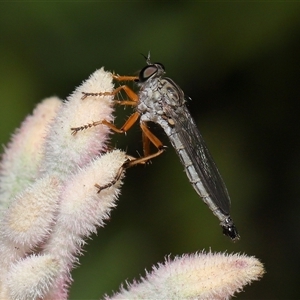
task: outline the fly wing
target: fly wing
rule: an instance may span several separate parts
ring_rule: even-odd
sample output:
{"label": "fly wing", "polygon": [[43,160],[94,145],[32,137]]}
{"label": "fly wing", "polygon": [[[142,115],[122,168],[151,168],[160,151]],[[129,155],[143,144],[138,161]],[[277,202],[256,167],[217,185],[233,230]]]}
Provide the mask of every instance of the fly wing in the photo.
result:
{"label": "fly wing", "polygon": [[183,105],[175,109],[167,104],[164,108],[166,113],[173,121],[180,140],[184,147],[198,175],[211,199],[220,209],[225,215],[229,215],[230,205],[230,198],[226,186],[208,149],[202,136],[199,131],[186,106]]}

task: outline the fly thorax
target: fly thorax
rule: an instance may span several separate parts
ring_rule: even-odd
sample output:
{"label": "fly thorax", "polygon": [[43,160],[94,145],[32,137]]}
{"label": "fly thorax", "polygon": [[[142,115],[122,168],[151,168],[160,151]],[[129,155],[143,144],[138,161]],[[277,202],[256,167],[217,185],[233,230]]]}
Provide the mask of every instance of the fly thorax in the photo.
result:
{"label": "fly thorax", "polygon": [[184,102],[184,94],[182,90],[180,88],[172,79],[168,78],[163,78],[160,82],[160,92],[163,96],[163,100],[164,104],[171,106],[175,108],[182,105]]}
{"label": "fly thorax", "polygon": [[161,103],[161,96],[160,92],[156,89],[154,89],[154,86],[157,87],[157,85],[152,84],[148,84],[143,87],[139,94],[139,103],[137,106],[137,111],[142,114],[149,113],[153,115],[157,114],[158,115],[162,115],[163,113],[163,109]]}

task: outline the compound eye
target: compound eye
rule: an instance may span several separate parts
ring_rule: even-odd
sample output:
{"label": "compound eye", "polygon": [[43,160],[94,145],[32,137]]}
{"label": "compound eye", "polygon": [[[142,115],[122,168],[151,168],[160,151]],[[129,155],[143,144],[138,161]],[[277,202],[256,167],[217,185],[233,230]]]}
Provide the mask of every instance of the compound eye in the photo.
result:
{"label": "compound eye", "polygon": [[161,63],[156,63],[153,65],[156,65],[158,69],[162,69],[160,70],[165,71],[165,68],[163,64]]}
{"label": "compound eye", "polygon": [[155,74],[157,73],[158,69],[156,66],[157,65],[150,65],[145,67],[140,71],[139,76],[139,82],[144,82],[146,81]]}

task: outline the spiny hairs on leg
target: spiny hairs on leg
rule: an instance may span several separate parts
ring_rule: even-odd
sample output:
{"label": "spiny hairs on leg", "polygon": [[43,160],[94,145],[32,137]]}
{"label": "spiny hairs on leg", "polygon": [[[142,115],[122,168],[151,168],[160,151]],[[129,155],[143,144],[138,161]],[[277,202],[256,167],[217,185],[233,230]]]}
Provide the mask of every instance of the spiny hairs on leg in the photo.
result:
{"label": "spiny hairs on leg", "polygon": [[104,92],[92,93],[82,92],[83,96],[80,98],[83,100],[88,97],[91,96],[111,96],[112,94],[112,92]]}
{"label": "spiny hairs on leg", "polygon": [[87,124],[77,127],[73,127],[71,128],[72,132],[72,135],[76,135],[77,133],[77,132],[88,129],[89,128],[97,126],[103,123],[101,122],[103,121],[96,121],[98,122],[94,122]]}

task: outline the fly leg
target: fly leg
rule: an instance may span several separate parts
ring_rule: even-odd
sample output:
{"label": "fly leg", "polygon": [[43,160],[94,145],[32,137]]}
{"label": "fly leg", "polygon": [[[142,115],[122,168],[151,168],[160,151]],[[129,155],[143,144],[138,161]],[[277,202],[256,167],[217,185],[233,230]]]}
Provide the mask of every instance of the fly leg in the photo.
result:
{"label": "fly leg", "polygon": [[[139,112],[135,112],[129,117],[123,126],[119,129],[113,124],[105,120],[96,121],[94,122],[77,127],[71,127],[72,135],[76,135],[77,132],[83,130],[103,124],[107,126],[115,132],[119,133],[123,133],[129,130],[137,120],[139,116]],[[120,105],[127,105],[136,106],[138,102],[138,95],[127,86],[123,85],[110,92],[88,93],[83,92],[82,100],[90,96],[114,96],[118,94],[122,89],[130,99],[122,101],[116,100],[114,102]],[[119,81],[127,80],[132,80],[132,81],[138,78],[134,76],[125,76],[113,75],[113,78]]]}
{"label": "fly leg", "polygon": [[102,124],[107,126],[115,132],[120,133],[124,133],[128,131],[134,124],[136,122],[140,115],[138,112],[135,112],[129,117],[121,128],[118,128],[113,124],[105,120],[98,121],[83,125],[79,127],[75,127],[71,128],[72,132],[72,135],[76,135],[77,132],[89,128]]}
{"label": "fly leg", "polygon": [[[82,100],[90,96],[114,96],[120,92],[121,90],[125,90],[124,91],[129,98],[131,100],[119,101],[114,101],[117,103],[121,105],[131,105],[136,106],[138,101],[138,95],[133,91],[126,85],[122,85],[111,92],[103,92],[93,93],[81,92],[83,93]],[[113,74],[112,76],[114,80],[121,81],[134,81],[138,79],[138,77],[134,76],[125,76],[115,75]]]}
{"label": "fly leg", "polygon": [[101,186],[100,185],[96,183],[94,186],[98,189],[97,193],[99,193],[103,190],[108,188],[116,184],[120,179],[122,175],[124,170],[126,169],[122,166],[118,171],[118,172],[114,179],[110,182],[105,185]]}
{"label": "fly leg", "polygon": [[[148,128],[146,124],[143,122],[141,122],[140,125],[143,135],[143,147],[144,157],[137,158],[129,161],[125,162],[125,167],[128,168],[138,164],[144,164],[150,160],[158,156],[164,152],[166,147],[162,143]],[[152,154],[150,154],[150,141],[158,150],[158,151]]]}
{"label": "fly leg", "polygon": [[[130,162],[135,161],[138,159],[134,157],[129,155],[126,155],[127,159],[125,163],[120,167],[116,175],[112,181],[102,186],[96,183],[94,186],[98,189],[97,193],[99,193],[103,190],[108,188],[114,185],[120,180],[122,176],[124,171],[128,168],[130,167]],[[139,162],[139,164],[145,164],[145,162]]]}

